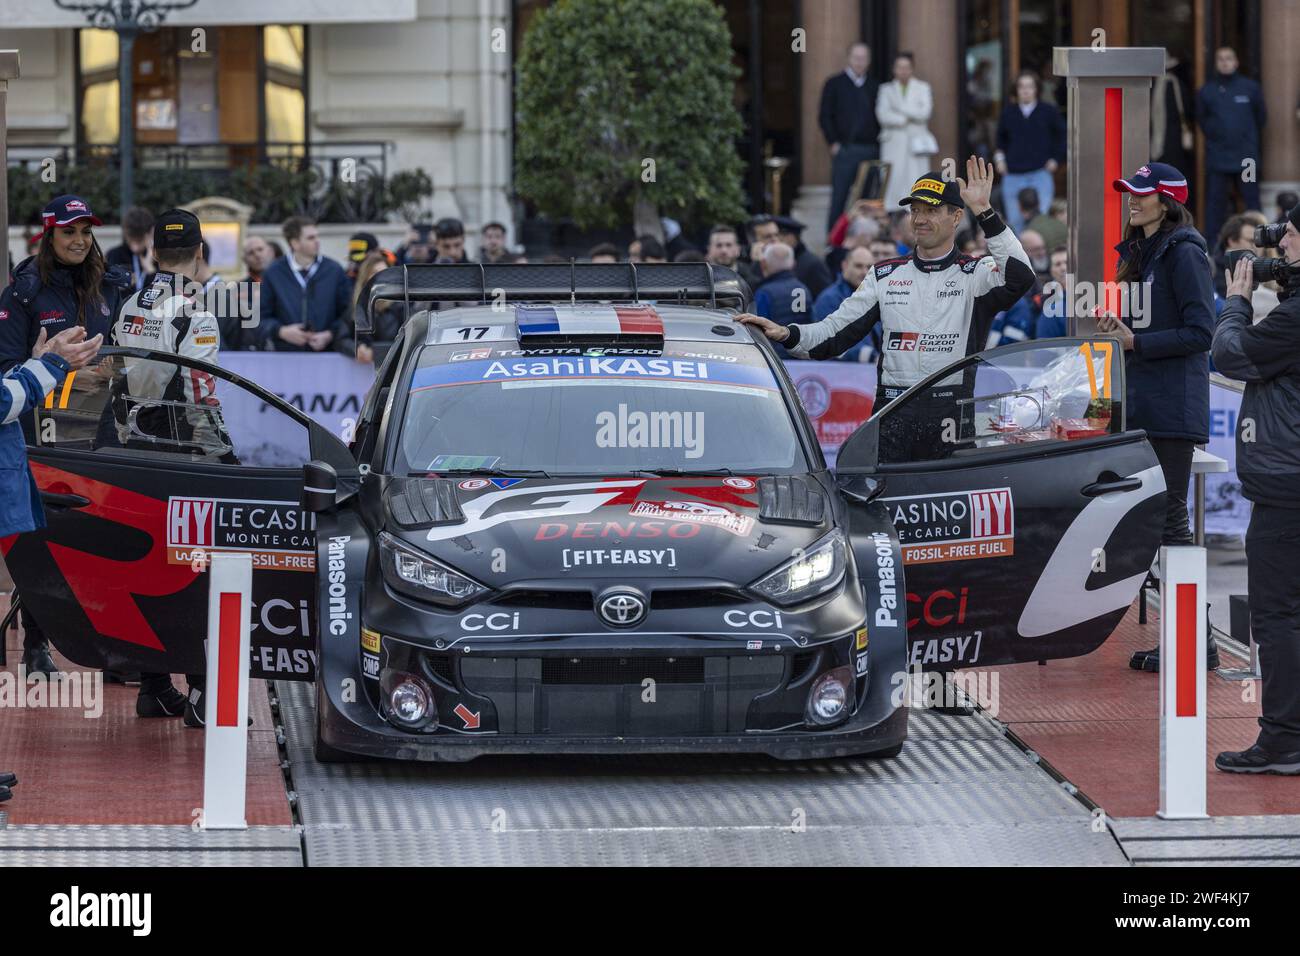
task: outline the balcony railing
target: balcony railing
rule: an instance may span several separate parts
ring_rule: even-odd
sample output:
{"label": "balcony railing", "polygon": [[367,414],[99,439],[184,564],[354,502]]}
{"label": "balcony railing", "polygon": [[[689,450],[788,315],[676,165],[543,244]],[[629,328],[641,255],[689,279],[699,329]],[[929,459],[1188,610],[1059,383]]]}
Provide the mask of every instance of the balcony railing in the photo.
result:
{"label": "balcony railing", "polygon": [[[392,213],[410,219],[433,187],[423,170],[388,172],[392,142],[373,141],[299,143],[277,142],[246,143],[138,144],[135,150],[137,204],[158,210],[206,195],[226,195],[253,206],[255,221],[278,221],[296,213],[324,222],[379,222]],[[10,201],[15,222],[29,220],[55,191],[83,194],[95,210],[106,209],[110,219],[116,218],[118,166],[121,152],[116,145],[10,144],[9,152]]]}

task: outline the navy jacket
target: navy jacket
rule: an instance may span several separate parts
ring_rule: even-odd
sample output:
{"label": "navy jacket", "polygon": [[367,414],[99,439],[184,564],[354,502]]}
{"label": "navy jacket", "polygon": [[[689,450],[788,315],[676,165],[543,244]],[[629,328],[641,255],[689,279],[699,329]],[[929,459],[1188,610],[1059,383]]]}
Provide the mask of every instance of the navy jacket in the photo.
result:
{"label": "navy jacket", "polygon": [[1266,122],[1266,109],[1259,84],[1237,72],[1227,77],[1217,74],[1200,89],[1196,107],[1197,119],[1206,137],[1205,159],[1210,172],[1241,174],[1243,160],[1249,158],[1258,159],[1260,155],[1261,131]]}
{"label": "navy jacket", "polygon": [[1126,416],[1129,429],[1145,429],[1150,437],[1183,439],[1205,444],[1209,437],[1209,352],[1214,332],[1215,314],[1210,262],[1203,237],[1188,225],[1130,243],[1120,243],[1116,248],[1124,259],[1137,255],[1142,268],[1137,281],[1151,282],[1145,317],[1123,319],[1135,332],[1134,348],[1126,353]]}
{"label": "navy jacket", "polygon": [[[754,296],[754,313],[784,325],[809,323],[813,321],[814,298],[806,285],[790,270],[784,270],[770,276],[758,286]],[[784,358],[788,356],[783,345],[775,344],[776,353]]]}
{"label": "navy jacket", "polygon": [[1017,102],[1004,106],[997,129],[997,146],[1005,155],[1008,173],[1026,173],[1043,169],[1050,158],[1064,164],[1066,157],[1066,126],[1060,111],[1053,105],[1040,100],[1026,118]]}
{"label": "navy jacket", "polygon": [[45,522],[38,491],[28,464],[24,436],[20,421],[63,381],[69,367],[63,359],[48,351],[40,360],[28,359],[6,372],[0,385],[0,538],[45,527]]}
{"label": "navy jacket", "polygon": [[291,351],[312,351],[308,346],[294,346],[280,339],[277,333],[282,325],[304,324],[311,331],[333,331],[335,342],[345,334],[351,305],[351,283],[341,265],[333,260],[322,257],[305,290],[294,273],[297,267],[290,254],[274,261],[263,274],[260,284],[260,321],[257,330],[257,341],[276,350]]}
{"label": "navy jacket", "polygon": [[82,321],[78,322],[78,308],[71,269],[56,268],[48,285],[42,284],[35,256],[23,260],[14,270],[12,283],[0,293],[0,373],[29,359],[42,327],[50,337],[83,323],[88,338],[102,333],[106,342],[121,305],[132,292],[130,274],[114,267],[106,271],[101,286],[102,302],[86,304]]}
{"label": "navy jacket", "polygon": [[846,73],[842,71],[827,80],[823,88],[819,111],[819,124],[828,144],[878,146],[880,129],[875,110],[879,86],[874,78],[867,76],[861,87],[856,86]]}

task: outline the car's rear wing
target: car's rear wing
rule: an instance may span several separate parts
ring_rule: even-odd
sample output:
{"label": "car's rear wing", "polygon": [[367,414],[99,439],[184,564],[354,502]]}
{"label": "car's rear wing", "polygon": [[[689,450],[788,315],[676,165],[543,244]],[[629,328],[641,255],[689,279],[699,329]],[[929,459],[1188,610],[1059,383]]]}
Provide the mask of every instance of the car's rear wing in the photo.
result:
{"label": "car's rear wing", "polygon": [[570,263],[488,264],[424,264],[393,267],[379,272],[370,280],[365,291],[366,311],[358,320],[357,333],[371,332],[374,305],[380,300],[403,301],[407,317],[411,316],[411,302],[452,302],[496,305],[567,302],[668,303],[746,309],[751,301],[750,287],[734,270],[701,262],[675,263]]}

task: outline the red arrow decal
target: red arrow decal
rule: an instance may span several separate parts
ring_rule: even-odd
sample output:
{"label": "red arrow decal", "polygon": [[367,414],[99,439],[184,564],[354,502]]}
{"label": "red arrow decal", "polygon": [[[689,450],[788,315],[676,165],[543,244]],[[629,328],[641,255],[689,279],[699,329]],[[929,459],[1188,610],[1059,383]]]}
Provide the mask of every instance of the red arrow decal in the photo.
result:
{"label": "red arrow decal", "polygon": [[464,722],[464,729],[477,729],[480,725],[480,712],[472,712],[462,703],[458,703],[453,712],[457,716]]}

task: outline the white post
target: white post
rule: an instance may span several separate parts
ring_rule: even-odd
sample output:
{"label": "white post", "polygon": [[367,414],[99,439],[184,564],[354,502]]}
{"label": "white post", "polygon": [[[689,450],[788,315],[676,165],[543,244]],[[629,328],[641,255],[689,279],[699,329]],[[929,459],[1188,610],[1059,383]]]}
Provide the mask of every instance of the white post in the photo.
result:
{"label": "white post", "polygon": [[1203,819],[1207,817],[1207,757],[1206,581],[1207,573],[1204,547],[1161,547],[1160,746],[1160,794],[1158,816],[1164,819]]}
{"label": "white post", "polygon": [[249,553],[215,553],[210,560],[205,719],[204,794],[202,825],[205,829],[247,829],[246,811],[250,636],[252,560]]}

